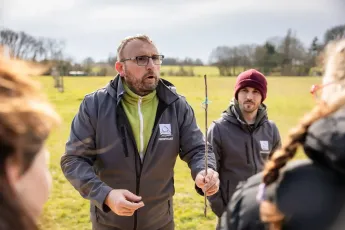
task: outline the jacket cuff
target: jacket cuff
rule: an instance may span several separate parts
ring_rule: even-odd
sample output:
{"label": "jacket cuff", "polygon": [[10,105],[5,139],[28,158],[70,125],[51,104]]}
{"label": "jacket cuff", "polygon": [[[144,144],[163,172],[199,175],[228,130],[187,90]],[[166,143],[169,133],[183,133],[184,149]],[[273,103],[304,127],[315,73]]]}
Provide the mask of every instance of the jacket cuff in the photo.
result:
{"label": "jacket cuff", "polygon": [[109,194],[111,190],[113,190],[112,188],[108,186],[103,186],[101,190],[99,196],[96,198],[98,198],[95,203],[96,207],[100,209],[101,210],[106,213],[110,211],[110,208],[105,204],[105,200],[108,195]]}
{"label": "jacket cuff", "polygon": [[213,212],[220,218],[225,210],[227,205],[225,203],[223,199],[221,194],[221,190],[218,190],[218,192],[209,197],[208,198],[209,203],[210,201],[210,206]]}
{"label": "jacket cuff", "polygon": [[199,188],[195,183],[195,189],[198,194],[202,196],[204,196],[204,193],[201,188]]}

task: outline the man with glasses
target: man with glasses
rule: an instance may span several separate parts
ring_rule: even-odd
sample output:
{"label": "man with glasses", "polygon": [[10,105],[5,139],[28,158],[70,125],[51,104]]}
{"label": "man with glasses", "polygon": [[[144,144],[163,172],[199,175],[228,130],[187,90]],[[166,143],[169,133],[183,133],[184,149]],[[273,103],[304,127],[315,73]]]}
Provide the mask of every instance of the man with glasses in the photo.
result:
{"label": "man with glasses", "polygon": [[178,154],[183,161],[187,162],[198,193],[209,196],[216,193],[219,187],[219,181],[214,154],[210,147],[209,152],[207,175],[205,171],[204,150],[205,145],[203,135],[196,123],[193,110],[184,97],[176,93],[172,84],[160,78],[160,67],[164,56],[159,54],[157,49],[148,36],[141,35],[123,39],[117,51],[117,61],[115,67],[119,74],[105,87],[85,96],[79,110],[72,123],[70,138],[66,145],[66,152],[61,159],[61,167],[65,176],[80,194],[91,202],[91,218],[93,229],[102,230],[115,229],[159,230],[174,230],[173,210],[174,176],[173,168]]}

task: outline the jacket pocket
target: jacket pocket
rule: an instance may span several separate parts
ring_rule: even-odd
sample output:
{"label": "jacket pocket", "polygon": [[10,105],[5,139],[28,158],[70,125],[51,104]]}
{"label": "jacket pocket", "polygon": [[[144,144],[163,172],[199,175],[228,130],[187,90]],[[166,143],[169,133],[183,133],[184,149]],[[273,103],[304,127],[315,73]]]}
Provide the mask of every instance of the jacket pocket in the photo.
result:
{"label": "jacket pocket", "polygon": [[246,159],[246,163],[249,164],[250,164],[249,159],[249,150],[248,145],[249,144],[245,143],[245,147]]}
{"label": "jacket pocket", "polygon": [[124,218],[123,216],[120,216],[111,211],[108,212],[104,212],[96,207],[95,210],[96,219],[94,220],[97,221],[92,224],[95,225],[95,229],[102,229],[106,226],[107,228],[118,229],[133,229],[134,225],[134,215],[129,217]]}
{"label": "jacket pocket", "polygon": [[126,133],[126,129],[125,126],[121,126],[121,130],[122,142],[124,147],[124,151],[125,157],[126,157],[130,156],[128,154],[128,150],[126,137],[127,137]]}
{"label": "jacket pocket", "polygon": [[98,223],[99,220],[99,216],[97,211],[97,207],[95,206],[93,206],[93,209],[95,210],[93,210],[95,218]]}

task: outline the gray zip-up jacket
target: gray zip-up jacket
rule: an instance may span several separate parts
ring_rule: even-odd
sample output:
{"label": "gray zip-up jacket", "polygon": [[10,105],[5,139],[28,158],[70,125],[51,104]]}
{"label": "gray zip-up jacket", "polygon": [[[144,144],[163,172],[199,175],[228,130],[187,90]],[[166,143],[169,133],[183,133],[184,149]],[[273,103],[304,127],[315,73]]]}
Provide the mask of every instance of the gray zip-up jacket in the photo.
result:
{"label": "gray zip-up jacket", "polygon": [[220,188],[218,192],[208,198],[213,212],[219,217],[221,216],[232,196],[239,182],[244,180],[262,170],[265,162],[271,153],[281,146],[281,141],[278,129],[273,121],[268,120],[267,115],[266,107],[263,103],[259,108],[255,124],[251,126],[245,122],[239,108],[238,102],[234,98],[227,110],[223,112],[222,116],[211,124],[208,134],[208,139],[212,146],[216,156],[217,164],[220,180]]}
{"label": "gray zip-up jacket", "polygon": [[[179,95],[172,89],[173,85],[167,81],[161,79],[157,87],[157,94],[159,101],[154,126],[142,164],[139,155],[130,125],[120,102],[122,97],[125,92],[119,76],[118,76],[103,88],[85,96],[79,110],[72,123],[70,136],[66,145],[66,151],[61,160],[61,167],[65,176],[74,187],[85,198],[91,200],[91,218],[93,225],[96,229],[102,229],[101,225],[119,229],[125,230],[129,229],[152,230],[161,228],[173,220],[172,198],[174,194],[174,174],[173,169],[178,155],[188,164],[193,180],[204,167],[204,140],[203,135],[196,123],[193,110],[183,97]],[[133,193],[141,196],[145,206],[139,209],[130,217],[124,217],[116,215],[104,203],[106,196],[113,189],[126,189]],[[215,157],[210,146],[208,157],[209,167],[216,170]]]}

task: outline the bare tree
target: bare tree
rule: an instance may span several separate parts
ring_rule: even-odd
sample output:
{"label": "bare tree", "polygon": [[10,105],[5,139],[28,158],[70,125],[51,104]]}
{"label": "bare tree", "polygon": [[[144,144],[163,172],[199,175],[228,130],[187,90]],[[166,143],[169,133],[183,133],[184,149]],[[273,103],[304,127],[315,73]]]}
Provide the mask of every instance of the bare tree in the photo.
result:
{"label": "bare tree", "polygon": [[285,37],[274,37],[274,39],[270,39],[275,45],[277,49],[277,53],[279,53],[281,58],[281,63],[279,63],[281,71],[281,75],[288,76],[300,74],[303,72],[301,66],[304,66],[306,59],[308,55],[303,43],[298,39],[296,35],[292,33],[291,29],[289,29]]}
{"label": "bare tree", "polygon": [[2,46],[7,46],[10,52],[10,56],[15,57],[16,44],[18,40],[19,36],[18,33],[17,33],[13,31],[8,29],[5,29],[0,31],[0,42]]}
{"label": "bare tree", "polygon": [[274,72],[274,68],[278,67],[280,65],[281,61],[281,54],[277,52],[276,46],[268,41],[262,46],[260,46],[256,47],[255,54],[255,64],[259,70],[263,72],[264,74],[269,75],[273,72]]}
{"label": "bare tree", "polygon": [[92,71],[92,68],[95,63],[95,62],[92,57],[88,57],[84,59],[82,63],[84,71],[87,75],[90,75]]}
{"label": "bare tree", "polygon": [[324,35],[324,45],[325,45],[330,41],[345,38],[345,24],[343,25],[341,25],[333,27],[327,30]]}
{"label": "bare tree", "polygon": [[64,42],[59,40],[47,38],[47,39],[44,40],[44,46],[47,54],[47,58],[49,59],[53,59],[53,60],[57,59],[57,60],[61,57],[65,44]]}
{"label": "bare tree", "polygon": [[107,60],[107,62],[111,67],[115,66],[115,64],[117,60],[117,56],[115,55],[110,54]]}
{"label": "bare tree", "polygon": [[241,59],[240,53],[238,47],[218,46],[211,53],[210,57],[210,61],[213,65],[218,67],[220,75],[223,76],[227,76],[236,75],[236,67],[240,65]]}
{"label": "bare tree", "polygon": [[43,59],[47,59],[47,51],[44,46],[44,39],[40,38],[39,40],[36,40],[35,45],[33,47],[33,52],[32,61],[36,61],[37,59],[38,58]]}
{"label": "bare tree", "polygon": [[248,45],[244,44],[246,45],[241,45],[237,47],[239,58],[239,66],[241,66],[243,67],[243,71],[247,69],[252,68],[254,67],[255,59],[255,52],[257,45],[253,44],[252,45]]}
{"label": "bare tree", "polygon": [[48,59],[52,60],[57,59],[61,56],[64,48],[64,41],[59,41],[54,39],[41,37],[37,38],[22,31],[18,32],[8,29],[4,29],[0,31],[0,44],[7,47],[10,51],[10,55],[15,58],[24,59],[29,60],[36,61],[44,59]]}

